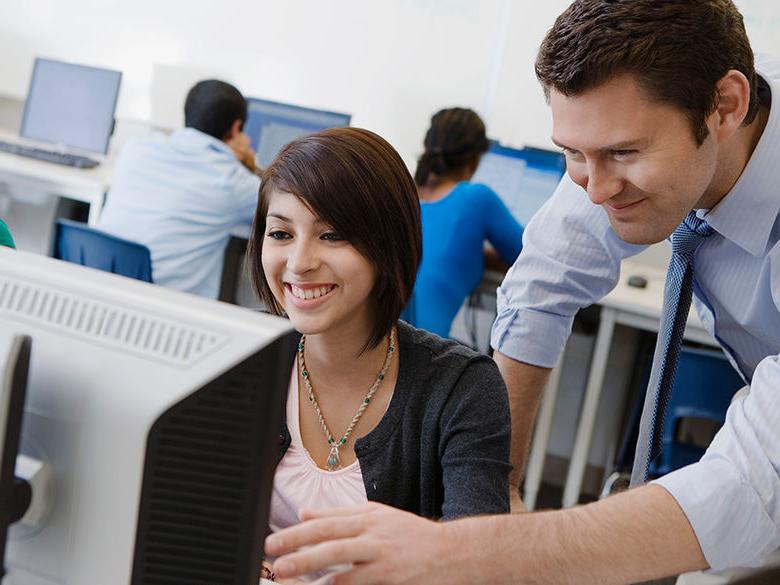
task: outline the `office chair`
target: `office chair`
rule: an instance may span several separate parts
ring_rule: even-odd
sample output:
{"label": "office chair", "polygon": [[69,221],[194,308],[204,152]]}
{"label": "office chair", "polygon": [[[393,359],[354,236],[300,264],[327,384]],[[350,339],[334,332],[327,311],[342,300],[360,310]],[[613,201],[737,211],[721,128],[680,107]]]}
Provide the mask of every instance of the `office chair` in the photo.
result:
{"label": "office chair", "polygon": [[[656,478],[697,461],[701,458],[715,433],[725,421],[725,414],[734,395],[745,383],[720,350],[700,349],[683,346],[672,393],[662,432],[662,452],[649,466],[649,478]],[[606,481],[600,497],[619,491],[628,486],[645,394],[643,391],[637,398],[615,463],[615,470]],[[683,432],[689,422],[705,431],[711,430],[706,439],[694,441]],[[642,387],[646,390],[652,359],[652,353],[648,356]]]}
{"label": "office chair", "polygon": [[653,477],[658,477],[699,460],[707,449],[697,441],[692,441],[681,435],[681,425],[687,420],[709,421],[713,431],[711,439],[725,421],[725,414],[735,393],[743,386],[744,382],[721,351],[700,349],[683,348],[672,394],[662,432],[662,453],[649,465],[649,474]]}
{"label": "office chair", "polygon": [[92,228],[83,223],[59,218],[57,222],[54,250],[55,258],[140,280],[152,283],[152,271],[150,251],[146,246],[116,237]]}

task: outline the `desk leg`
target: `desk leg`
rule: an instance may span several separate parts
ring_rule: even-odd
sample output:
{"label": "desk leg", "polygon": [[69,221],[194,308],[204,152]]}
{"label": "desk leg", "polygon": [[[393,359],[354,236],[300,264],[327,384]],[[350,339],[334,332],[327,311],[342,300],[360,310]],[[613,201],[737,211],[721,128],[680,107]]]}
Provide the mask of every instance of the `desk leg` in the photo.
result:
{"label": "desk leg", "polygon": [[614,309],[603,307],[601,311],[599,329],[597,335],[586,388],[582,410],[578,426],[563,494],[562,503],[563,507],[571,507],[578,503],[582,481],[586,465],[605,375],[615,323],[616,313]]}
{"label": "desk leg", "polygon": [[541,482],[545,458],[552,428],[553,418],[559,390],[563,358],[563,352],[556,365],[553,369],[545,389],[540,410],[535,428],[525,475],[523,501],[528,511],[533,511]]}
{"label": "desk leg", "polygon": [[105,200],[105,194],[95,197],[89,204],[88,221],[88,225],[91,227],[96,228]]}

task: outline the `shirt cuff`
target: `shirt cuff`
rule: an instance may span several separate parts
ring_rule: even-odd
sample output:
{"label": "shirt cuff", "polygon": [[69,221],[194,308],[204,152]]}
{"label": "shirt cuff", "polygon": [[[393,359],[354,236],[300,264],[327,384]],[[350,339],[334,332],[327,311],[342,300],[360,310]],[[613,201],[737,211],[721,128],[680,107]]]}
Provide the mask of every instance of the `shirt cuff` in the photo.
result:
{"label": "shirt cuff", "polygon": [[570,334],[573,318],[532,310],[503,308],[499,311],[491,331],[491,345],[493,349],[515,360],[542,367],[550,368],[554,367]]}
{"label": "shirt cuff", "polygon": [[732,465],[725,459],[713,458],[680,469],[651,482],[663,487],[674,497],[691,524],[703,553],[712,571],[718,571],[734,567],[760,565],[762,557],[778,547],[777,528],[767,513],[759,495],[752,486],[742,480]]}

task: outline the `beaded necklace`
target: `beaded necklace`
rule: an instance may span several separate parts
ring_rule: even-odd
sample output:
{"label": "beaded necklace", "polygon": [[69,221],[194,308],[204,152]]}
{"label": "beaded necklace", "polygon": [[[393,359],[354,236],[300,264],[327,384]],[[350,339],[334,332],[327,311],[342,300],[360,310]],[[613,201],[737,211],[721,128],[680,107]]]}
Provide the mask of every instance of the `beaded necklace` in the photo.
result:
{"label": "beaded necklace", "polygon": [[319,405],[315,397],[310,378],[310,374],[306,368],[304,356],[305,342],[305,335],[302,335],[297,348],[299,370],[307,393],[308,400],[313,406],[317,414],[319,423],[328,443],[331,447],[326,462],[327,467],[329,471],[335,471],[341,467],[340,462],[339,449],[346,444],[347,440],[368,406],[371,399],[376,392],[381,382],[385,377],[391,363],[391,359],[395,351],[395,335],[392,329],[389,338],[389,343],[385,358],[384,363],[375,380],[365,396],[347,428],[341,438],[336,440],[333,436],[323,416]]}

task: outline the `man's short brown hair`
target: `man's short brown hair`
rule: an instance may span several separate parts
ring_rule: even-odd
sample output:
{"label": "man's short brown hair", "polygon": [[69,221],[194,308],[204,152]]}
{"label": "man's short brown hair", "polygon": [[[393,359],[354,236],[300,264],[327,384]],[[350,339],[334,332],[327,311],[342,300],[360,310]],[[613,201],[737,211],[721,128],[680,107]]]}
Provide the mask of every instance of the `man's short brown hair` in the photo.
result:
{"label": "man's short brown hair", "polygon": [[741,15],[731,0],[575,0],[557,19],[541,45],[534,68],[548,98],[551,89],[568,96],[579,95],[620,74],[632,74],[650,99],[678,107],[689,117],[696,141],[701,145],[708,133],[705,121],[717,106],[717,83],[730,69],[738,70],[746,76],[751,86],[750,105],[743,124],[752,122],[758,111],[757,81],[752,52]]}
{"label": "man's short brown hair", "polygon": [[364,256],[375,267],[377,279],[372,293],[375,323],[365,348],[375,347],[389,332],[411,296],[422,254],[422,238],[419,202],[415,184],[404,162],[392,146],[375,133],[359,128],[333,128],[300,138],[287,145],[263,173],[258,206],[250,239],[249,260],[253,284],[266,305],[276,314],[282,314],[282,309],[274,297],[266,280],[261,261],[262,244],[265,236],[267,211],[271,192],[278,191],[293,194]]}

